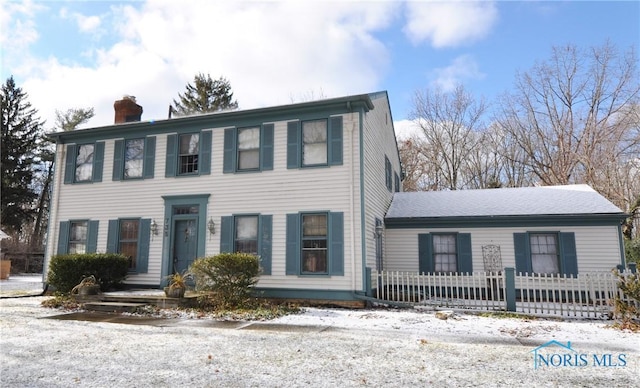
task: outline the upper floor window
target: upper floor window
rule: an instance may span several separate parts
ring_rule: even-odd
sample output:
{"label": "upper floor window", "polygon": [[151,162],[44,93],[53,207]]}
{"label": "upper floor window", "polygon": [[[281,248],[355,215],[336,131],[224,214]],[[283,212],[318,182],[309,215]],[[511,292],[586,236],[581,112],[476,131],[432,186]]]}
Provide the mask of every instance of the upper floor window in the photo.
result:
{"label": "upper floor window", "polygon": [[167,148],[166,155],[165,176],[170,177],[178,175],[199,175],[210,174],[211,162],[211,154],[212,132],[209,130],[197,133],[183,134],[171,134],[167,136]]}
{"label": "upper floor window", "polygon": [[179,174],[192,174],[198,172],[199,148],[199,134],[185,134],[179,136],[179,156],[178,160],[179,166]]}
{"label": "upper floor window", "polygon": [[314,120],[312,121],[306,121],[302,122],[302,166],[323,165],[327,164],[327,120]]}
{"label": "upper floor window", "polygon": [[114,145],[113,174],[113,180],[134,179],[146,179],[154,177],[155,154],[156,140],[156,136],[151,136],[144,138],[120,140],[115,140]]}
{"label": "upper floor window", "polygon": [[94,153],[94,144],[84,144],[77,147],[76,165],[75,172],[75,182],[91,181],[92,178]]}
{"label": "upper floor window", "polygon": [[335,116],[328,119],[320,119],[304,121],[292,121],[287,123],[287,168],[291,169],[303,167],[308,167],[334,165],[343,165],[343,116]]}
{"label": "upper floor window", "polygon": [[71,144],[67,145],[66,153],[64,179],[64,183],[68,184],[73,183],[100,182],[102,180],[104,151],[105,142],[98,142],[86,144]]}
{"label": "upper floor window", "polygon": [[238,130],[238,170],[252,170],[260,168],[260,127],[253,127],[251,128],[243,128]]}
{"label": "upper floor window", "polygon": [[392,176],[393,175],[391,162],[389,160],[387,156],[385,156],[385,183],[388,190],[391,191],[393,187]]}
{"label": "upper floor window", "polygon": [[135,178],[141,178],[143,175],[144,149],[144,139],[133,139],[125,141],[125,150],[124,173],[124,179]]}

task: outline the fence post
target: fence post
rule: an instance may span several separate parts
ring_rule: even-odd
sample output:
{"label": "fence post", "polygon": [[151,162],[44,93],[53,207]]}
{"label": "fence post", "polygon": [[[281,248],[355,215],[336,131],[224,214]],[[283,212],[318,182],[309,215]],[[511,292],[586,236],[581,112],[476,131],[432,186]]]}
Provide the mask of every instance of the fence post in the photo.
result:
{"label": "fence post", "polygon": [[504,268],[505,280],[505,293],[506,307],[507,311],[511,311],[516,312],[516,300],[515,277],[515,268]]}

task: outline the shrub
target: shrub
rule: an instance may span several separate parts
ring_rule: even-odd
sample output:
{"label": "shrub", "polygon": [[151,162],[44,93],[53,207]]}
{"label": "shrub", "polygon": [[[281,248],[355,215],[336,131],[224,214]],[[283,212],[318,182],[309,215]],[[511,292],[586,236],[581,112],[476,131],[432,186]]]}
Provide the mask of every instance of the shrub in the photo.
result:
{"label": "shrub", "polygon": [[128,272],[129,261],[125,256],[118,254],[103,254],[96,253],[92,254],[69,254],[53,256],[50,263],[47,277],[48,283],[55,287],[57,291],[64,293],[68,293],[85,278],[93,275],[97,280],[102,291],[106,291],[121,284],[126,277]]}
{"label": "shrub", "polygon": [[196,291],[209,291],[214,300],[214,304],[224,308],[229,307],[241,307],[250,301],[253,288],[258,281],[260,271],[259,266],[259,260],[257,256],[243,253],[222,253],[217,255],[198,259],[193,262],[189,270],[196,280]]}
{"label": "shrub", "polygon": [[614,318],[619,321],[619,326],[624,329],[628,329],[634,331],[640,331],[640,273],[637,272],[632,274],[622,275],[617,270],[613,270],[614,274],[618,277],[618,287],[624,296],[617,295],[614,300]]}
{"label": "shrub", "polygon": [[625,239],[624,243],[625,249],[625,254],[627,263],[631,263],[631,262],[635,263],[640,267],[640,237],[632,240]]}

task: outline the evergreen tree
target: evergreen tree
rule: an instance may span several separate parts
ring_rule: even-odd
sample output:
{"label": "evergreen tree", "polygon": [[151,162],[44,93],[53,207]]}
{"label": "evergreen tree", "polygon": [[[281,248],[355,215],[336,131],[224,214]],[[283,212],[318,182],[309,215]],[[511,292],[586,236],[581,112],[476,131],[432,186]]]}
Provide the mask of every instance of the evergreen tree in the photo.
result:
{"label": "evergreen tree", "polygon": [[171,109],[176,115],[181,116],[202,113],[210,113],[225,110],[238,109],[238,102],[233,100],[233,94],[229,81],[223,77],[216,80],[212,80],[211,76],[200,73],[194,77],[194,85],[187,84],[185,94],[179,94],[179,101],[173,100],[173,106]]}
{"label": "evergreen tree", "polygon": [[27,100],[27,94],[17,87],[12,76],[2,86],[0,91],[1,103],[1,131],[2,135],[1,148],[1,212],[1,225],[11,232],[18,233],[22,231],[23,226],[31,222],[35,213],[33,202],[38,196],[33,186],[34,172],[38,167],[38,141],[40,137],[43,124],[37,116],[37,112]]}

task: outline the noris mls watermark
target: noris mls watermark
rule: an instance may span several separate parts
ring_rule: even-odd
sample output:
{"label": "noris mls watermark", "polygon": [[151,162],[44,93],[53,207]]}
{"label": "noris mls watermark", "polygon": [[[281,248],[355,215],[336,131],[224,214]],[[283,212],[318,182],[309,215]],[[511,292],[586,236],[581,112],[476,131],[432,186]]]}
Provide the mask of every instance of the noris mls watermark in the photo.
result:
{"label": "noris mls watermark", "polygon": [[627,357],[625,353],[583,353],[573,349],[570,342],[564,344],[555,340],[551,340],[531,350],[534,358],[534,369],[548,368],[597,367],[626,367],[627,363]]}

